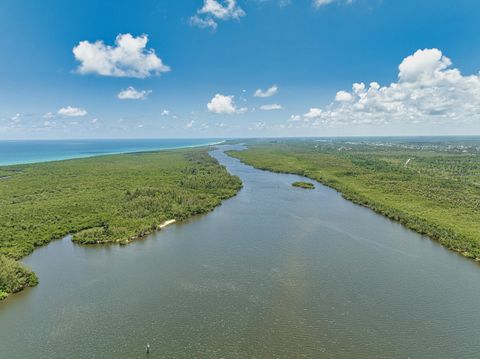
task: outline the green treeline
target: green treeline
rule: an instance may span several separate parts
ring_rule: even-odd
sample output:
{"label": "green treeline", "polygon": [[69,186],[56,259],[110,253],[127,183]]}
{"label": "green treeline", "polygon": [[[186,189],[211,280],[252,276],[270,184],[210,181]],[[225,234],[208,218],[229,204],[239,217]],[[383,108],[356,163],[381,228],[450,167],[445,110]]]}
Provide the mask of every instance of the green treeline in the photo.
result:
{"label": "green treeline", "polygon": [[209,211],[220,204],[222,200],[234,196],[241,187],[240,178],[231,175],[209,155],[206,149],[180,150],[117,155],[34,164],[0,167],[0,174],[8,173],[9,177],[0,180],[0,297],[36,284],[37,280],[34,274],[16,261],[32,252],[34,248],[73,233],[73,241],[84,244],[113,242],[122,244],[150,233],[166,220],[174,219],[181,220],[190,216]]}
{"label": "green treeline", "polygon": [[26,287],[34,286],[38,283],[38,279],[34,273],[19,262],[13,259],[0,255],[0,300],[7,298],[8,294],[20,291]]}
{"label": "green treeline", "polygon": [[395,141],[391,143],[379,140],[368,142],[357,140],[285,140],[283,141],[252,141],[247,150],[229,154],[249,164],[261,169],[302,175],[318,181],[341,192],[345,198],[374,210],[440,242],[441,244],[470,258],[480,260],[480,143],[464,145],[458,143],[408,142]]}

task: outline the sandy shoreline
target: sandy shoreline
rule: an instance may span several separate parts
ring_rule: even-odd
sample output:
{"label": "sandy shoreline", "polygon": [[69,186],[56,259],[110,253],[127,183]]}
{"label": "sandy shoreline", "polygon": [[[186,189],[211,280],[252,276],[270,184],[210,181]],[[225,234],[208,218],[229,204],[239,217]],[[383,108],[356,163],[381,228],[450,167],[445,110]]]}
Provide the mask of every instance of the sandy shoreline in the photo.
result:
{"label": "sandy shoreline", "polygon": [[[136,236],[132,237],[129,239],[122,241],[116,241],[121,245],[125,245],[131,242],[147,236],[153,233],[155,231],[145,231]],[[171,219],[163,222],[159,225],[157,226],[157,230],[160,230],[176,222],[176,220],[175,219]],[[111,242],[97,242],[97,244],[109,243]]]}
{"label": "sandy shoreline", "polygon": [[157,227],[160,229],[164,228],[171,224],[175,223],[177,221],[174,219],[169,220],[165,221]]}

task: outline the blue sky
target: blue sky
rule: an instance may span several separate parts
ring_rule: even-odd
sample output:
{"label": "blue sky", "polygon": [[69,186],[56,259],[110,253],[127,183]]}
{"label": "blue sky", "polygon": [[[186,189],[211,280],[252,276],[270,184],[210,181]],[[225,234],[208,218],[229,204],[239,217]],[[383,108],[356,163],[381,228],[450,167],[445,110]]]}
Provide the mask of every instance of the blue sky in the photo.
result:
{"label": "blue sky", "polygon": [[[0,139],[39,138],[221,137],[295,136],[480,134],[480,1],[404,0],[209,0],[65,1],[3,0],[0,4],[0,108]],[[115,42],[119,35],[130,50],[124,52]]]}

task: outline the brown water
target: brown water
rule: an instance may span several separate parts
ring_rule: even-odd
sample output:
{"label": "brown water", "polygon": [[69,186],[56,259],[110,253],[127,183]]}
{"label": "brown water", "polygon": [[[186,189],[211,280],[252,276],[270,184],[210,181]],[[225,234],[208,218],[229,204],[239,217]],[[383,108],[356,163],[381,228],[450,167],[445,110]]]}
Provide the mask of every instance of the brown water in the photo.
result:
{"label": "brown water", "polygon": [[290,184],[302,177],[258,171],[216,150],[213,155],[244,181],[244,190],[211,213],[171,227],[126,247],[112,246],[86,247],[74,245],[67,239],[55,242],[37,250],[24,261],[40,276],[40,285],[0,303],[0,358],[146,358],[145,345],[151,344],[151,358],[480,358],[480,266],[369,210],[346,201],[336,192],[320,185],[314,191],[295,188]]}

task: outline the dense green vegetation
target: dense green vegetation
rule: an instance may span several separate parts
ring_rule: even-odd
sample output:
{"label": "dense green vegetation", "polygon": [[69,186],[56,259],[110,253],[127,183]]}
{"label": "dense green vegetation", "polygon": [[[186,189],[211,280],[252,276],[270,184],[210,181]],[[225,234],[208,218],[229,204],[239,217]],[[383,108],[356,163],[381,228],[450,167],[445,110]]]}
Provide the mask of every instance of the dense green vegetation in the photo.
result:
{"label": "dense green vegetation", "polygon": [[209,155],[206,149],[183,150],[128,154],[24,165],[1,167],[0,173],[8,173],[10,177],[0,180],[0,291],[2,296],[37,282],[35,276],[15,261],[32,252],[37,247],[72,233],[74,242],[85,244],[113,242],[124,243],[150,233],[166,220],[174,219],[181,220],[193,215],[210,211],[224,199],[234,196],[241,186],[240,178],[231,175]]}
{"label": "dense green vegetation", "polygon": [[267,170],[300,174],[323,183],[338,190],[346,198],[376,211],[438,241],[445,246],[470,258],[480,260],[480,139],[469,139],[463,143],[453,139],[394,139],[290,140],[254,141],[250,142],[247,150],[229,153],[254,167]]}
{"label": "dense green vegetation", "polygon": [[315,188],[314,184],[313,184],[309,182],[299,181],[297,181],[292,183],[292,186],[307,189],[313,189]]}
{"label": "dense green vegetation", "polygon": [[1,300],[7,297],[9,293],[14,293],[30,286],[35,286],[38,282],[36,275],[16,260],[0,255],[0,300]]}

